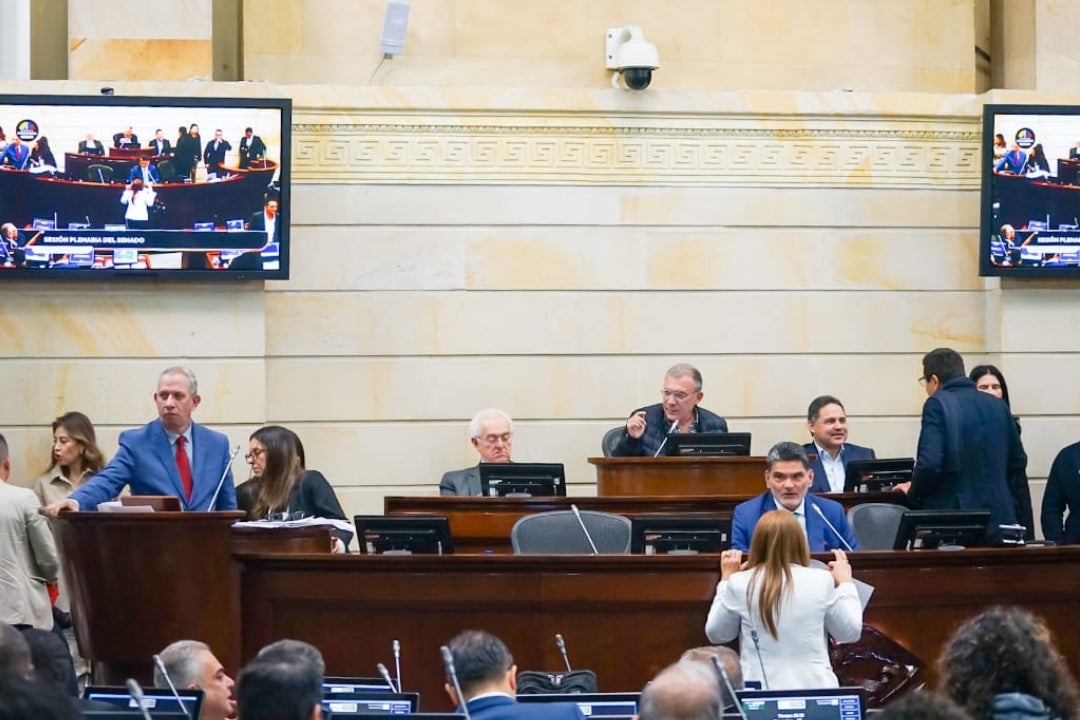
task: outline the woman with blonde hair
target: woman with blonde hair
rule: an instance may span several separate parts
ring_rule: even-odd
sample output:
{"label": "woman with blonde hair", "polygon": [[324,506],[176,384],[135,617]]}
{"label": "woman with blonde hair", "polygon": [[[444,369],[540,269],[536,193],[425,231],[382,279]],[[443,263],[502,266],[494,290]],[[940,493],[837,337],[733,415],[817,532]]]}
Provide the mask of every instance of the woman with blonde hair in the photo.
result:
{"label": "woman with blonde hair", "polygon": [[761,682],[766,689],[784,689],[838,687],[838,681],[831,667],[827,647],[826,632],[839,642],[854,642],[860,638],[862,626],[862,610],[845,552],[836,549],[828,570],[810,567],[810,554],[805,532],[792,513],[785,510],[774,510],[763,515],[755,528],[745,569],[739,549],[721,553],[721,579],[705,625],[706,634],[713,643],[724,643],[739,637],[741,662],[745,680]]}

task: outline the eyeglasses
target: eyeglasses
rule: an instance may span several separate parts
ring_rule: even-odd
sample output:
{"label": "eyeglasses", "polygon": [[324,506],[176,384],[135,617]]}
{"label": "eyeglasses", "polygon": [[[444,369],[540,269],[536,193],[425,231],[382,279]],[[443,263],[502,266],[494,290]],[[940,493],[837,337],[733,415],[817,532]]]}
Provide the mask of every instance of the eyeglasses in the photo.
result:
{"label": "eyeglasses", "polygon": [[665,400],[672,398],[678,402],[682,402],[685,401],[693,395],[681,390],[676,390],[662,389],[662,398]]}
{"label": "eyeglasses", "polygon": [[506,433],[499,435],[488,435],[478,439],[487,446],[493,446],[498,443],[507,444],[511,443],[512,433]]}
{"label": "eyeglasses", "polygon": [[245,454],[244,458],[246,462],[251,463],[256,459],[260,457],[266,453],[265,449],[254,449]]}

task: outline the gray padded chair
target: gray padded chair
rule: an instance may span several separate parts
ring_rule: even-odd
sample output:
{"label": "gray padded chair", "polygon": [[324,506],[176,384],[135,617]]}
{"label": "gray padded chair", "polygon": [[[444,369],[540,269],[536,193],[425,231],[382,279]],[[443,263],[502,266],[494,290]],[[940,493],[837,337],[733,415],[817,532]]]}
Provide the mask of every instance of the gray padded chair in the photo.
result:
{"label": "gray padded chair", "polygon": [[[593,554],[588,540],[572,511],[552,511],[528,515],[521,518],[514,524],[511,533],[512,548],[515,554]],[[618,515],[594,511],[580,511],[581,518],[600,554],[629,554],[631,540],[631,523],[628,518]]]}
{"label": "gray padded chair", "polygon": [[861,550],[891,550],[902,518],[907,509],[904,505],[889,503],[866,503],[853,506],[847,514],[849,524]]}
{"label": "gray padded chair", "polygon": [[606,432],[602,439],[602,450],[604,457],[612,457],[615,449],[622,437],[625,430],[625,425],[621,425]]}

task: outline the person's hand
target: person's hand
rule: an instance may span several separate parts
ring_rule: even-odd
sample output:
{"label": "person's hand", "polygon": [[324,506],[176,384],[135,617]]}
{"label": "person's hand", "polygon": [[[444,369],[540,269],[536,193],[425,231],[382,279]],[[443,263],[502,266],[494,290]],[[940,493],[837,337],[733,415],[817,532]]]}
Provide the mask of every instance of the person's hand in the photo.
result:
{"label": "person's hand", "polygon": [[646,423],[645,418],[646,414],[644,410],[635,413],[627,419],[626,427],[628,435],[634,439],[640,439],[645,431]]}
{"label": "person's hand", "polygon": [[833,549],[834,559],[828,563],[832,575],[836,584],[852,581],[852,571],[845,552],[839,549]]}
{"label": "person's hand", "polygon": [[742,569],[742,551],[735,549],[729,549],[721,553],[721,581],[728,580],[730,576]]}
{"label": "person's hand", "polygon": [[901,492],[905,494],[909,492],[911,484],[911,480],[903,483],[899,483],[893,486],[892,490],[895,492]]}
{"label": "person's hand", "polygon": [[61,512],[76,511],[80,509],[78,501],[70,499],[65,499],[53,503],[44,507],[40,508],[40,512],[46,516],[56,518]]}
{"label": "person's hand", "polygon": [[346,550],[345,546],[341,539],[335,536],[332,536],[331,549],[332,554],[344,554]]}

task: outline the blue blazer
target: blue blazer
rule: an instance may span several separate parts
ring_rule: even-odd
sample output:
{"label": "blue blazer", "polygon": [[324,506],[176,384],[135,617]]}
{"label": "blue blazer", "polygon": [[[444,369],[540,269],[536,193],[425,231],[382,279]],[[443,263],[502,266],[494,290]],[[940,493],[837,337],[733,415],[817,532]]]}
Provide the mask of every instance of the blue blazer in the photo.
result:
{"label": "blue blazer", "polygon": [[583,720],[583,716],[576,703],[568,702],[544,703],[520,703],[509,696],[490,696],[467,702],[471,720]]}
{"label": "blue blazer", "polygon": [[[811,553],[829,552],[833,549],[847,549],[834,532],[828,528],[822,519],[809,505],[813,504],[819,506],[825,516],[841,534],[851,548],[858,550],[858,544],[848,524],[843,506],[839,503],[832,500],[807,493],[805,501],[807,535]],[[763,514],[778,508],[770,491],[740,504],[734,509],[731,548],[748,552],[754,528]]]}
{"label": "blue blazer", "polygon": [[2,155],[2,161],[8,162],[17,169],[22,170],[27,167],[31,153],[30,148],[24,144],[16,145],[12,143],[7,146]]}
{"label": "blue blazer", "polygon": [[[134,495],[170,495],[179,497],[183,510],[235,510],[237,506],[232,474],[229,464],[229,440],[225,435],[192,422],[193,487],[191,501],[185,499],[172,445],[160,420],[155,420],[143,427],[122,432],[119,438],[120,450],[101,471],[71,494],[70,498],[79,502],[80,510],[93,511],[100,503],[116,498],[126,484]],[[225,477],[214,508],[208,507],[224,471]]]}
{"label": "blue blazer", "polygon": [[[128,177],[128,182],[129,184],[136,179],[143,179],[140,166],[136,165],[131,170]],[[151,181],[155,183],[160,183],[160,176],[155,166],[152,164],[147,168]]]}
{"label": "blue blazer", "polygon": [[[808,455],[813,456],[810,462],[810,468],[814,473],[814,480],[809,492],[814,493],[828,493],[832,492],[828,479],[814,443],[810,442],[802,446]],[[843,450],[845,473],[849,462],[875,460],[876,456],[873,449],[845,442]]]}

